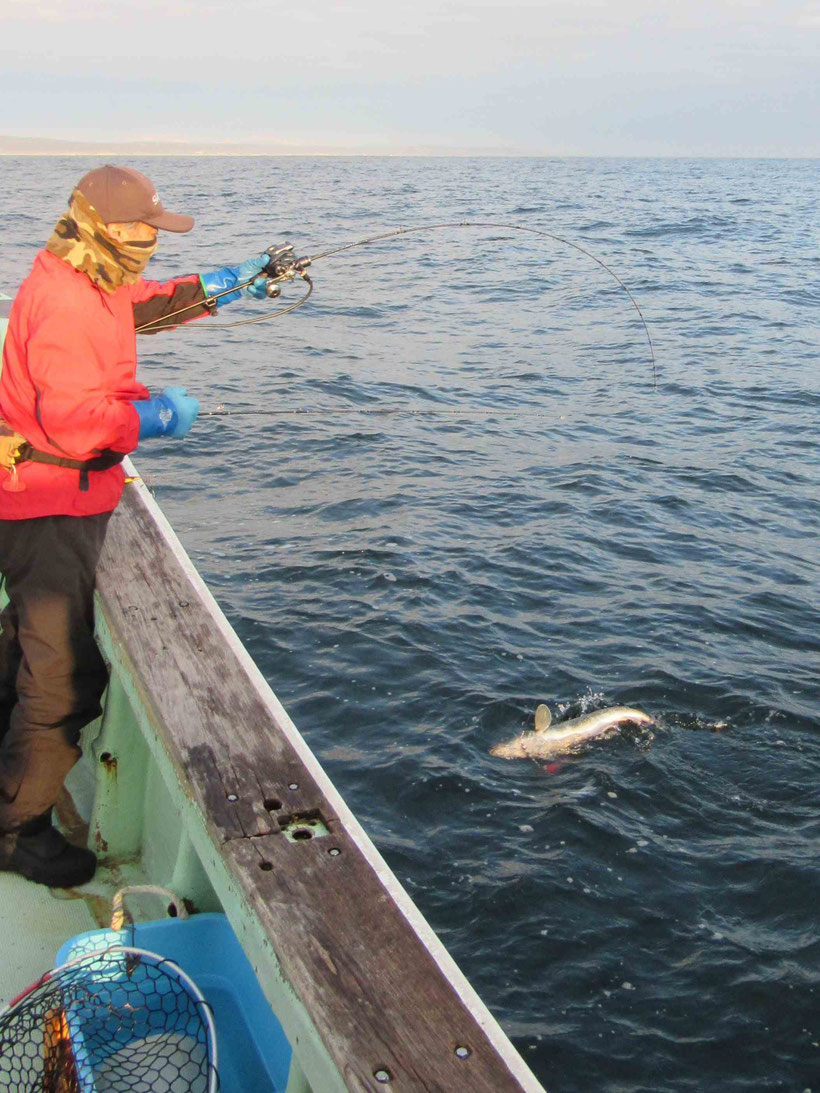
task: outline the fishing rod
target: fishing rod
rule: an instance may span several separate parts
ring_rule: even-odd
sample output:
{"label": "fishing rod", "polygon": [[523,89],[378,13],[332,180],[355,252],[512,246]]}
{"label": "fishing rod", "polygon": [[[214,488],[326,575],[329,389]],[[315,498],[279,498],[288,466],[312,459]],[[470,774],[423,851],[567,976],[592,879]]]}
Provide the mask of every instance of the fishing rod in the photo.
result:
{"label": "fishing rod", "polygon": [[199,412],[199,418],[210,417],[258,416],[269,417],[298,416],[338,416],[359,415],[380,416],[401,415],[421,417],[443,415],[457,417],[532,416],[539,417],[554,417],[555,415],[542,410],[517,407],[504,409],[467,407],[461,408],[369,407],[321,408],[302,407],[283,409],[232,409],[220,404],[212,409]]}
{"label": "fishing rod", "polygon": [[184,324],[176,324],[173,328],[167,325],[169,320],[194,309],[204,307],[213,312],[217,303],[222,297],[236,293],[251,285],[262,276],[266,277],[265,288],[266,296],[273,300],[281,295],[281,283],[294,280],[298,276],[308,284],[308,290],[299,300],[287,307],[270,314],[231,323],[211,324],[208,329],[229,329],[270,320],[292,312],[305,303],[313,292],[313,281],[305,272],[312,260],[308,258],[295,259],[292,245],[285,243],[269,246],[265,252],[270,258],[266,266],[248,279],[220,292],[209,295],[203,300],[185,306],[149,321],[135,328],[135,333],[140,333],[179,328]]}
{"label": "fishing rod", "polygon": [[489,228],[523,232],[551,239],[569,247],[589,258],[606,271],[620,286],[626,293],[641,321],[647,340],[653,371],[653,387],[657,388],[657,368],[653,345],[648,327],[640,307],[629,288],[617,274],[604,262],[582,246],[555,234],[521,225],[497,222],[462,220],[464,221],[445,222],[400,229],[378,234],[368,238],[330,249],[312,257],[310,262],[335,255],[356,247],[368,245],[376,242],[425,231],[465,228]]}
{"label": "fishing rod", "polygon": [[[627,285],[605,262],[577,243],[544,230],[503,222],[462,220],[395,229],[335,247],[309,257],[296,258],[292,244],[285,243],[271,246],[265,251],[272,256],[266,267],[247,281],[207,298],[203,303],[211,309],[221,297],[247,287],[262,276],[266,276],[266,294],[273,299],[279,296],[282,282],[302,278],[309,284],[308,290],[295,304],[271,314],[212,327],[218,329],[229,329],[270,320],[293,311],[306,302],[313,290],[313,284],[305,270],[315,262],[358,247],[421,232],[465,228],[491,229],[522,232],[550,239],[581,253],[607,272],[625,292],[642,323],[650,355],[653,375],[653,387],[657,390],[657,368],[654,348],[648,326],[640,307]],[[138,333],[166,323],[169,319],[203,305],[198,301],[136,328]]]}

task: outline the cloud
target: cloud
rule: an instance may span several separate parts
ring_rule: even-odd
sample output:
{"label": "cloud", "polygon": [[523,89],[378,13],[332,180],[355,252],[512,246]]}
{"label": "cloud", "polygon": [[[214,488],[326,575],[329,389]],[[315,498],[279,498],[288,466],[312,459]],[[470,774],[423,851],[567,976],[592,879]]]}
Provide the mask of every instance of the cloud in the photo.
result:
{"label": "cloud", "polygon": [[675,130],[691,132],[687,114],[698,114],[704,145],[718,149],[731,135],[724,104],[731,102],[737,128],[758,128],[758,146],[784,147],[780,103],[790,102],[803,149],[816,128],[819,0],[620,0],[421,0],[385,4],[384,0],[315,0],[302,6],[280,0],[246,0],[237,7],[225,0],[124,0],[94,6],[74,0],[0,0],[4,29],[0,66],[18,106],[14,123],[36,133],[83,126],[109,139],[119,131],[148,136],[198,135],[221,139],[265,132],[299,143],[347,134],[406,143],[444,139],[472,144],[507,140],[548,151],[559,145],[596,152],[622,134],[625,152],[635,147],[633,134],[650,108],[665,110],[667,131],[658,149],[675,143]]}
{"label": "cloud", "polygon": [[796,13],[793,25],[797,29],[810,29],[820,30],[820,3],[814,2],[804,4],[800,10]]}

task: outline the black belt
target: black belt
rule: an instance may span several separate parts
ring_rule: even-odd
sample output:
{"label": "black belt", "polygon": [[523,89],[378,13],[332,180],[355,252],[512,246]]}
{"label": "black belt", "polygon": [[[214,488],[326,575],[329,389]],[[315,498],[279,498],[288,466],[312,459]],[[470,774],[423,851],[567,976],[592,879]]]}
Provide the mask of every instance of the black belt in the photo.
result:
{"label": "black belt", "polygon": [[86,491],[89,487],[88,472],[107,470],[121,463],[125,457],[124,453],[120,453],[107,449],[102,451],[99,455],[87,460],[81,460],[58,456],[35,449],[27,441],[18,448],[19,453],[14,463],[31,461],[80,470],[80,489]]}

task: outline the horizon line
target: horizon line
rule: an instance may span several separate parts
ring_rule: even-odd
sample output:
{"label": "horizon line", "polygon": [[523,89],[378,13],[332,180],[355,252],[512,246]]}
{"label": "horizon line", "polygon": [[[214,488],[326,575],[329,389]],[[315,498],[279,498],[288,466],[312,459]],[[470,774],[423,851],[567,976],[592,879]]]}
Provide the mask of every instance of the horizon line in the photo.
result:
{"label": "horizon line", "polygon": [[820,158],[820,152],[659,151],[631,152],[542,151],[512,147],[433,144],[382,145],[374,144],[347,145],[293,144],[289,146],[265,141],[198,141],[147,139],[116,141],[14,136],[0,133],[0,157],[97,157],[128,154],[149,158],[173,156],[181,158],[366,158],[370,157],[397,158],[480,158],[699,159],[799,159],[812,160]]}

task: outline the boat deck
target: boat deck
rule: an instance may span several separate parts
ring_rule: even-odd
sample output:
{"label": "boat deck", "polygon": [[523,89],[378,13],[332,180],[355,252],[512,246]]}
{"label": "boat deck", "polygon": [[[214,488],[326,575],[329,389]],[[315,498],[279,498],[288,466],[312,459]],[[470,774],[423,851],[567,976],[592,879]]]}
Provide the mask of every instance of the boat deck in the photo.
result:
{"label": "boat deck", "polygon": [[[71,937],[110,924],[113,897],[117,890],[128,884],[144,883],[146,878],[136,865],[119,865],[101,864],[91,882],[77,889],[50,889],[13,874],[0,872],[0,1009],[52,967],[59,948]],[[69,776],[56,808],[57,824],[76,845],[86,845],[94,790],[85,767],[79,765]]]}
{"label": "boat deck", "polygon": [[0,963],[0,1006],[5,1005],[46,971],[52,968],[57,951],[67,938],[98,927],[90,905],[80,896],[68,898],[11,874],[1,874],[0,879],[0,935],[3,939]]}

